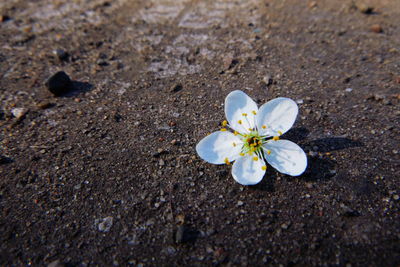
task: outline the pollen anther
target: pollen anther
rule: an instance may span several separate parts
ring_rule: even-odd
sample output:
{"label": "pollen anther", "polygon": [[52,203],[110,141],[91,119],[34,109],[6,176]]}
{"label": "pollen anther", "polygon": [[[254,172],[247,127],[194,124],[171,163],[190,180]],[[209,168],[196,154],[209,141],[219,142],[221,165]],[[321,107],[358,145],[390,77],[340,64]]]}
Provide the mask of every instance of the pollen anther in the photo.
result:
{"label": "pollen anther", "polygon": [[282,135],[282,132],[278,130],[279,131],[277,131],[279,135]]}
{"label": "pollen anther", "polygon": [[241,153],[238,154],[241,156],[245,156],[245,154],[241,152]]}
{"label": "pollen anther", "polygon": [[248,114],[246,113],[242,113],[242,116],[246,117]]}
{"label": "pollen anther", "polygon": [[238,123],[241,124],[242,124],[242,120],[238,120]]}
{"label": "pollen anther", "polygon": [[266,167],[268,166],[264,165],[260,168],[264,171],[268,168]]}
{"label": "pollen anther", "polygon": [[277,141],[279,140],[279,136],[274,136],[272,139],[272,140]]}
{"label": "pollen anther", "polygon": [[222,123],[223,128],[224,127],[227,126],[228,123],[225,119]]}
{"label": "pollen anther", "polygon": [[225,161],[224,159],[225,164],[230,165],[230,163],[227,157],[226,159],[225,157]]}
{"label": "pollen anther", "polygon": [[258,157],[256,156],[254,157],[253,158],[254,161],[258,161]]}
{"label": "pollen anther", "polygon": [[223,128],[219,131],[222,131],[223,132],[228,130],[225,128]]}
{"label": "pollen anther", "polygon": [[262,128],[265,129],[267,128],[266,125],[262,125]]}
{"label": "pollen anther", "polygon": [[254,116],[255,114],[256,116],[257,112],[253,110],[252,112]]}

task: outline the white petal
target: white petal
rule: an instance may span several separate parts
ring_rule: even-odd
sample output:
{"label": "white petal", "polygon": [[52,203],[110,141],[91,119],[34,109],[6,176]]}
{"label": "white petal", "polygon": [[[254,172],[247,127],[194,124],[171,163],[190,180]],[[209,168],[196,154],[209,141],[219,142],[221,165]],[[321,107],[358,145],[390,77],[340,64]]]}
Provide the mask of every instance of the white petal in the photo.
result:
{"label": "white petal", "polygon": [[[241,133],[249,132],[248,128],[255,128],[255,116],[252,112],[258,112],[258,108],[256,103],[248,96],[244,92],[237,90],[228,94],[225,100],[225,112],[227,120],[231,128]],[[246,112],[247,117],[242,116]],[[242,121],[242,124],[239,123],[239,120]]]}
{"label": "white petal", "polygon": [[211,134],[202,139],[197,145],[196,150],[199,156],[204,160],[210,163],[215,164],[224,164],[226,157],[230,162],[239,157],[243,143],[240,138],[236,136],[230,132],[224,131],[226,132],[219,131]]}
{"label": "white petal", "polygon": [[286,140],[279,140],[275,141],[271,140],[263,146],[266,150],[270,150],[272,152],[270,154],[264,153],[267,161],[270,165],[280,172],[286,174],[293,176],[297,176],[302,174],[305,170],[307,166],[307,159],[306,155],[302,149],[296,144],[290,141]]}
{"label": "white petal", "polygon": [[274,136],[279,135],[279,131],[283,134],[289,130],[295,122],[298,112],[298,107],[296,103],[292,100],[288,98],[280,97],[272,100],[268,102],[261,106],[259,111],[257,115],[257,126],[258,130],[261,135]]}
{"label": "white petal", "polygon": [[253,185],[259,183],[262,179],[265,173],[265,170],[262,170],[266,163],[262,159],[258,159],[256,162],[253,158],[253,156],[242,156],[237,159],[234,163],[232,169],[232,175],[235,180],[239,183],[243,185]]}

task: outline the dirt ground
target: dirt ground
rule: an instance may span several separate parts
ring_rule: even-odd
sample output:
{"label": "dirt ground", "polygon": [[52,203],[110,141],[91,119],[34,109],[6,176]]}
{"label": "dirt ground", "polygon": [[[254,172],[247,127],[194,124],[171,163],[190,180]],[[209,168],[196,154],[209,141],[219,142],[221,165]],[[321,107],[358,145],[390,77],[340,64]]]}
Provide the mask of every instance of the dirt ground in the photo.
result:
{"label": "dirt ground", "polygon": [[[124,0],[34,0],[2,0],[0,4],[0,115],[1,140],[0,161],[0,265],[5,266],[209,266],[398,266],[400,262],[399,118],[400,82],[400,0],[320,0],[316,1],[282,0],[215,1],[173,0],[134,1]],[[206,134],[218,130],[224,117],[223,105],[226,94],[238,88],[261,104],[278,96],[293,98],[299,105],[300,113],[294,128],[283,137],[297,143],[307,152],[309,164],[306,172],[297,178],[283,175],[269,168],[262,182],[255,186],[241,186],[231,178],[230,167],[207,164],[196,155],[195,146]],[[45,86],[46,79],[61,69],[73,79],[73,88],[61,97],[54,96]]]}

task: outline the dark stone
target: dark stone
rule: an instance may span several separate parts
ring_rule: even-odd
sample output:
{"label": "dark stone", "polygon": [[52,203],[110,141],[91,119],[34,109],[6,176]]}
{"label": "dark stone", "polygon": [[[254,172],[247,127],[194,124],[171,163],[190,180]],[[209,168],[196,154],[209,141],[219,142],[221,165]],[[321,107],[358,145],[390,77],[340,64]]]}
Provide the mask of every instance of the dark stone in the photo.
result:
{"label": "dark stone", "polygon": [[61,96],[67,93],[73,89],[73,84],[69,76],[63,71],[60,71],[50,77],[46,83],[46,86],[50,92],[54,94],[56,96]]}
{"label": "dark stone", "polygon": [[180,84],[176,84],[172,86],[170,90],[172,92],[177,92],[183,89],[183,86]]}

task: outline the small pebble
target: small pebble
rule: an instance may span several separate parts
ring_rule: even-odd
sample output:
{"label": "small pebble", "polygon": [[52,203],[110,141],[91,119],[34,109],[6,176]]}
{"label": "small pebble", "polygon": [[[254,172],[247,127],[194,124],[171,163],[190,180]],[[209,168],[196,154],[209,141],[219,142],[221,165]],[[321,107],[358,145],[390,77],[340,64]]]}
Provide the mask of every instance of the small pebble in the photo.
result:
{"label": "small pebble", "polygon": [[242,201],[238,201],[237,204],[237,206],[243,206],[244,204],[244,202]]}
{"label": "small pebble", "polygon": [[60,96],[65,94],[74,88],[71,80],[69,76],[63,71],[60,71],[50,77],[46,83],[46,86],[50,92],[54,94],[56,96]]}
{"label": "small pebble", "polygon": [[68,51],[67,53],[65,50],[61,49],[57,49],[53,51],[53,54],[61,61],[67,61],[69,57]]}
{"label": "small pebble", "polygon": [[352,92],[354,90],[351,88],[346,88],[345,91],[348,92]]}
{"label": "small pebble", "polygon": [[382,27],[378,24],[375,24],[371,26],[370,29],[372,32],[378,33],[382,33],[383,31]]}
{"label": "small pebble", "polygon": [[20,119],[27,113],[27,109],[23,108],[13,108],[11,111],[12,115],[19,120]]}
{"label": "small pebble", "polygon": [[399,198],[399,195],[395,194],[397,195],[393,195],[393,199],[395,200],[399,200],[400,196]]}
{"label": "small pebble", "polygon": [[271,75],[268,74],[263,77],[263,82],[268,86],[272,84],[273,83],[273,79],[272,79]]}

